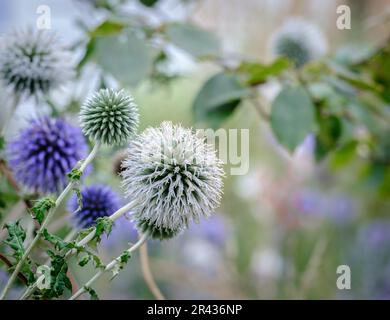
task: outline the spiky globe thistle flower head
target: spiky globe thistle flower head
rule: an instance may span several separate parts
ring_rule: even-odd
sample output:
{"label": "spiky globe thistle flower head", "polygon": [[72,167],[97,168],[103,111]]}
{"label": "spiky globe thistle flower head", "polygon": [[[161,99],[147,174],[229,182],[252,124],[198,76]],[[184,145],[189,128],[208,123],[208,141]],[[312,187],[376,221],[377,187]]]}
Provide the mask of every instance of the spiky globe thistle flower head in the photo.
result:
{"label": "spiky globe thistle flower head", "polygon": [[130,137],[136,133],[139,117],[138,112],[138,108],[134,101],[133,97],[127,94],[122,90],[106,89],[102,89],[89,98],[81,108],[80,115],[81,126],[84,133],[92,139],[108,145],[118,145],[128,141]]}
{"label": "spiky globe thistle flower head", "polygon": [[1,47],[0,58],[0,77],[4,86],[10,88],[15,94],[28,96],[33,95],[45,94],[63,84],[74,75],[71,54],[60,42],[55,34],[47,30],[38,30],[34,28],[25,28],[27,29],[15,30],[5,37]]}
{"label": "spiky globe thistle flower head", "polygon": [[42,117],[32,121],[17,137],[8,144],[7,151],[10,167],[15,175],[15,179],[22,185],[34,192],[45,193],[54,193],[60,191],[64,187],[67,182],[67,175],[76,164],[80,160],[86,157],[87,151],[87,145],[80,129],[59,118]]}
{"label": "spiky globe thistle flower head", "polygon": [[137,200],[134,209],[134,219],[137,229],[153,238],[160,239],[167,239],[172,237],[188,226],[191,221],[198,222],[201,217],[210,215],[220,202],[223,185],[222,179],[224,174],[221,161],[218,159],[212,146],[205,143],[205,139],[189,129],[165,121],[158,128],[149,128],[130,142],[126,159],[123,162],[123,170],[122,175],[125,194],[128,198]]}
{"label": "spiky globe thistle flower head", "polygon": [[289,58],[298,67],[300,67],[309,61],[317,59],[326,54],[327,48],[327,42],[325,37],[319,28],[315,25],[300,18],[289,18],[272,36],[270,42],[271,51],[278,56],[283,56]]}
{"label": "spiky globe thistle flower head", "polygon": [[108,216],[112,214],[119,209],[121,201],[119,195],[111,188],[109,186],[97,184],[88,186],[81,189],[81,207],[77,197],[75,194],[68,200],[68,208],[69,212],[73,213],[73,216],[76,226],[80,228],[87,228],[93,225],[98,218]]}

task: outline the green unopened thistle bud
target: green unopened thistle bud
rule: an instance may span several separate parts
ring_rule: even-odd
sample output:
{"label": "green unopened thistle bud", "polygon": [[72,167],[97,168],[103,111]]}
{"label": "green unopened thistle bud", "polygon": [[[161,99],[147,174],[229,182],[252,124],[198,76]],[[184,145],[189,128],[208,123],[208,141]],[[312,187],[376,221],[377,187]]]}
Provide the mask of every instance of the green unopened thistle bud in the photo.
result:
{"label": "green unopened thistle bud", "polygon": [[85,135],[89,136],[93,140],[109,145],[118,145],[128,141],[131,136],[135,134],[138,126],[138,118],[139,120],[138,108],[134,101],[133,97],[127,94],[122,90],[102,89],[89,98],[81,108],[80,115],[80,120],[82,129]]}

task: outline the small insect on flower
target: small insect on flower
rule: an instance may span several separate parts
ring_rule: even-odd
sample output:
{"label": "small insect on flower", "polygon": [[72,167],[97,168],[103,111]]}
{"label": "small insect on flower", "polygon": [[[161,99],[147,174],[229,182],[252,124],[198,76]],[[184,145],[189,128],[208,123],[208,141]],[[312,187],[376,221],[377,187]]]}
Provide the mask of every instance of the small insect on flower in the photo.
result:
{"label": "small insect on flower", "polygon": [[271,51],[276,55],[286,57],[293,61],[296,66],[300,67],[309,61],[317,59],[326,54],[327,48],[327,41],[321,30],[315,25],[311,24],[311,23],[299,18],[289,18],[272,36],[270,42]]}
{"label": "small insect on flower", "polygon": [[80,115],[81,126],[84,133],[92,139],[110,145],[118,145],[128,141],[131,136],[135,134],[138,126],[138,118],[139,120],[138,108],[134,101],[133,97],[127,94],[122,90],[102,89],[89,98],[81,108]]}
{"label": "small insect on flower", "polygon": [[70,80],[74,73],[71,54],[59,41],[55,34],[47,30],[37,30],[34,28],[26,28],[28,29],[15,30],[5,37],[0,52],[0,77],[4,85],[12,90],[15,94],[28,96],[33,95],[45,94]]}
{"label": "small insect on flower", "polygon": [[138,229],[153,238],[162,240],[174,237],[192,221],[199,222],[200,217],[209,216],[219,205],[222,193],[224,173],[222,167],[222,162],[218,159],[212,146],[205,143],[205,139],[189,129],[165,121],[157,128],[148,128],[135,139],[130,142],[126,159],[123,162],[123,172],[121,173],[126,196],[136,200],[133,217]]}
{"label": "small insect on flower", "polygon": [[93,225],[97,218],[108,216],[118,210],[121,202],[118,194],[108,186],[102,185],[93,185],[85,187],[81,191],[81,207],[78,198],[75,193],[68,201],[68,210],[74,214],[73,217],[77,226],[81,228],[87,228]]}
{"label": "small insect on flower", "polygon": [[25,129],[12,141],[8,144],[7,153],[9,160],[9,164],[15,176],[17,182],[30,189],[34,192],[45,193],[53,193],[61,191],[67,182],[67,175],[80,159],[84,159],[88,149],[84,138],[80,129],[71,125],[62,119],[56,119],[47,117],[43,117],[32,121],[30,125]]}

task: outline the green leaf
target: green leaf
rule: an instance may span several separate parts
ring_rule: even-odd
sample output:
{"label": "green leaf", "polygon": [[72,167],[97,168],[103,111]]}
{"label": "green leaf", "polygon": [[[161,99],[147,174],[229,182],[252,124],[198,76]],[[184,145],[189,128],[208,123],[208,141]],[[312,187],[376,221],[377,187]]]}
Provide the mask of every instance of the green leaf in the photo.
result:
{"label": "green leaf", "polygon": [[39,223],[41,225],[44,219],[46,211],[47,212],[52,208],[54,208],[56,204],[54,200],[50,198],[43,198],[39,200],[38,201],[31,210],[33,211],[34,217]]}
{"label": "green leaf", "polygon": [[346,143],[332,154],[330,162],[330,165],[333,170],[338,170],[343,168],[347,165],[351,163],[351,161],[355,158],[356,152],[358,146],[358,142],[354,140],[353,140]]}
{"label": "green leaf", "polygon": [[87,265],[91,258],[89,255],[84,256],[81,260],[80,260],[78,264],[80,265],[78,266],[85,267],[83,266]]}
{"label": "green leaf", "polygon": [[87,254],[79,261],[79,265],[82,267],[83,267],[88,264],[91,260],[93,261],[96,268],[103,268],[105,267],[101,260],[100,261],[100,257],[95,254],[87,249],[86,247],[79,247],[78,250],[78,252],[83,252]]}
{"label": "green leaf", "polygon": [[81,178],[83,174],[78,168],[73,168],[67,175],[70,181],[80,181]]}
{"label": "green leaf", "polygon": [[124,251],[117,261],[117,263],[114,267],[112,271],[113,275],[110,280],[111,280],[116,277],[119,273],[124,267],[127,263],[131,257],[131,255],[127,250],[125,251]]}
{"label": "green leaf", "polygon": [[5,138],[2,136],[0,136],[0,151],[2,151],[4,149],[5,145]]}
{"label": "green leaf", "polygon": [[120,257],[120,263],[125,264],[128,262],[131,257],[131,255],[128,251],[124,251]]}
{"label": "green leaf", "polygon": [[23,244],[26,238],[26,233],[22,226],[20,225],[20,221],[18,221],[14,223],[9,223],[5,224],[4,228],[6,228],[8,232],[8,237],[3,242],[10,247],[13,251],[13,256],[16,260],[20,260],[23,255],[25,251],[24,246]]}
{"label": "green leaf", "polygon": [[169,39],[173,44],[187,52],[197,58],[213,56],[218,56],[220,52],[220,44],[217,37],[213,34],[207,31],[201,29],[196,26],[191,24],[177,23],[173,23],[166,26],[166,34]]}
{"label": "green leaf", "polygon": [[58,250],[64,250],[62,249],[67,248],[71,247],[71,243],[66,242],[61,238],[55,235],[49,233],[47,229],[43,229],[42,236],[43,234],[44,239],[54,245],[54,247]]}
{"label": "green leaf", "polygon": [[249,85],[258,85],[264,83],[269,77],[278,75],[285,70],[291,65],[288,59],[283,58],[279,58],[272,63],[268,65],[263,64],[259,63],[247,62],[243,62],[238,68],[238,72],[243,73],[246,78],[246,83]]}
{"label": "green leaf", "polygon": [[78,187],[74,187],[73,189],[72,187],[72,191],[76,194],[77,199],[78,207],[75,212],[75,213],[80,211],[81,210],[83,206],[82,199],[82,195],[80,189]]}
{"label": "green leaf", "polygon": [[135,35],[129,34],[126,39],[116,36],[100,37],[96,39],[96,44],[93,56],[94,60],[101,66],[103,70],[111,74],[124,85],[131,86],[135,86],[148,76],[151,70],[153,61],[152,52],[145,40],[137,38]]}
{"label": "green leaf", "polygon": [[290,151],[293,151],[305,138],[308,134],[313,132],[315,128],[315,119],[314,106],[307,92],[300,86],[295,87],[285,86],[272,103],[271,118],[271,123],[272,129],[279,142]]}
{"label": "green leaf", "polygon": [[318,120],[318,127],[319,129],[316,136],[316,141],[315,156],[317,161],[321,160],[331,151],[335,149],[340,138],[342,134],[342,125],[339,119],[335,116],[330,116],[328,117],[323,117]]}
{"label": "green leaf", "polygon": [[94,290],[90,287],[84,286],[84,288],[86,291],[86,292],[90,294],[91,301],[92,300],[99,300],[99,298],[95,290]]}
{"label": "green leaf", "polygon": [[94,39],[90,39],[86,45],[85,51],[84,54],[80,60],[77,67],[77,70],[80,71],[90,60],[92,58],[95,51],[96,45],[96,39],[92,38]]}
{"label": "green leaf", "polygon": [[145,6],[149,7],[153,7],[159,0],[139,0],[139,2]]}
{"label": "green leaf", "polygon": [[232,114],[243,98],[249,96],[250,91],[242,85],[236,75],[223,72],[221,72],[210,78],[202,87],[196,97],[193,104],[193,108],[196,121],[202,122],[206,122],[214,127],[218,127],[222,122]]}
{"label": "green leaf", "polygon": [[96,224],[95,229],[96,229],[95,238],[100,238],[100,236],[104,233],[108,234],[107,235],[107,236],[111,233],[113,225],[113,221],[107,217],[101,217],[96,220]]}
{"label": "green leaf", "polygon": [[64,257],[65,256],[57,255],[50,251],[47,251],[51,259],[51,280],[50,285],[51,283],[50,289],[45,290],[44,294],[44,298],[55,298],[60,297],[63,293],[65,289],[72,291],[72,285],[69,279],[66,274],[68,270],[68,266]]}
{"label": "green leaf", "polygon": [[106,20],[99,25],[93,30],[90,33],[90,37],[93,38],[107,36],[120,33],[127,26],[121,22]]}

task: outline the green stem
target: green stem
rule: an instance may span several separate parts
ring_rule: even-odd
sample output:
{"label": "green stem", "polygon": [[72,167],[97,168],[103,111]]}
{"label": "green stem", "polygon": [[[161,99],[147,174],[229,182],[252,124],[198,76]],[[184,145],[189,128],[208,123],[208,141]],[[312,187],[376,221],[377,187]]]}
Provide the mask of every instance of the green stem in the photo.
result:
{"label": "green stem", "polygon": [[[28,247],[25,251],[22,257],[17,264],[7,283],[0,296],[0,300],[3,300],[8,292],[25,262],[34,248],[36,246],[42,235],[44,230],[50,222],[54,215],[56,210],[63,201],[67,195],[71,192],[77,181],[71,181],[62,192],[58,197],[53,208],[49,210],[48,214],[42,224],[35,237]],[[82,163],[79,170],[82,174],[87,166],[95,157],[100,147],[100,143],[96,143],[92,150],[86,159]]]}

